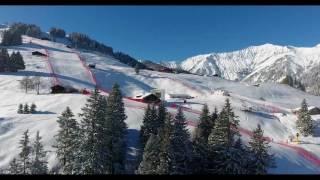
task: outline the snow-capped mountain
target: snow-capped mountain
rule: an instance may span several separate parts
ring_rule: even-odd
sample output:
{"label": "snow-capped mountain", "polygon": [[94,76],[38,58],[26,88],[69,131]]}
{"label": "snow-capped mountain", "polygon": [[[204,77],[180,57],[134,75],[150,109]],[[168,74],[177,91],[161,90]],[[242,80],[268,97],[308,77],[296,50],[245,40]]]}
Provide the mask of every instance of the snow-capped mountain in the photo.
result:
{"label": "snow-capped mountain", "polygon": [[[277,82],[284,78],[285,75],[289,75],[295,78],[299,79],[301,75],[320,63],[320,45],[313,47],[303,47],[281,46],[270,44],[266,44],[258,46],[251,46],[241,50],[223,53],[213,53],[195,56],[188,58],[180,63],[182,68],[193,73],[204,75],[213,75],[217,74],[223,78],[231,80],[239,80],[249,82]],[[179,63],[170,62],[166,64],[169,67],[177,66]]]}

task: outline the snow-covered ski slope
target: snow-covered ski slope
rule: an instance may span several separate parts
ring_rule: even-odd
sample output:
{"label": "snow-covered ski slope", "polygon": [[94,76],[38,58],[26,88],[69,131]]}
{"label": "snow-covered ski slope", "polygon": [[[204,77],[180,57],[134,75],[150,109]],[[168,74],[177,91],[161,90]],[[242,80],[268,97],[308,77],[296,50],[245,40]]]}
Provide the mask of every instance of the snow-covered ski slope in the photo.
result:
{"label": "snow-covered ski slope", "polygon": [[[289,87],[285,85],[273,84],[262,84],[257,87],[238,82],[229,81],[215,77],[207,77],[183,74],[172,74],[143,70],[137,75],[134,69],[123,64],[111,57],[94,52],[66,48],[64,44],[36,39],[24,36],[24,45],[8,48],[10,52],[20,50],[26,62],[26,70],[15,73],[0,73],[0,97],[3,101],[0,101],[0,168],[6,167],[12,158],[19,153],[18,142],[23,132],[29,128],[32,140],[39,129],[46,149],[49,150],[49,168],[53,167],[57,163],[52,145],[54,141],[53,137],[58,129],[57,118],[68,105],[80,121],[78,116],[88,96],[80,94],[49,94],[49,87],[56,83],[81,89],[86,88],[92,90],[96,84],[103,91],[107,93],[115,82],[119,84],[125,97],[131,97],[149,92],[153,88],[165,89],[165,93],[185,93],[196,97],[185,104],[177,99],[168,99],[169,112],[175,114],[177,109],[170,106],[174,104],[183,106],[185,110],[185,115],[190,125],[191,133],[194,128],[203,104],[207,103],[211,111],[216,107],[221,111],[226,97],[220,91],[225,90],[230,92],[230,99],[233,107],[240,120],[241,132],[245,141],[249,140],[250,132],[260,123],[267,137],[271,140],[270,144],[275,155],[278,168],[270,169],[270,173],[320,173],[320,148],[318,144],[319,137],[308,137],[302,139],[303,144],[286,144],[287,136],[296,134],[295,124],[296,116],[291,113],[291,109],[298,107],[303,98],[306,98],[309,104],[315,106],[320,106],[320,98]],[[124,98],[128,118],[126,122],[129,128],[128,133],[128,158],[134,158],[137,145],[138,135],[144,112],[145,104]],[[41,96],[33,92],[24,93],[19,87],[19,82],[25,75],[42,76],[44,85],[41,90]],[[27,103],[35,102],[40,112],[36,114],[16,114],[19,103]],[[37,57],[31,55],[32,51],[40,51],[48,54],[48,57]],[[254,112],[241,111],[244,106],[254,107]],[[96,64],[96,69],[90,69],[85,66],[90,63]],[[282,113],[287,113],[284,117]]]}

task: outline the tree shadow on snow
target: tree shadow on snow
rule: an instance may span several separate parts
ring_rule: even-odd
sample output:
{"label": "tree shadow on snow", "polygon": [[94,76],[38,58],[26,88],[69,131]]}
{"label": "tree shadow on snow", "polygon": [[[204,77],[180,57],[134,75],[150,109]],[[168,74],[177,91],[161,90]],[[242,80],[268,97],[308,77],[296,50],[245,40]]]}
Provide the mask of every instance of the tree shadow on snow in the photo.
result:
{"label": "tree shadow on snow", "polygon": [[33,114],[56,114],[56,113],[48,111],[37,111]]}

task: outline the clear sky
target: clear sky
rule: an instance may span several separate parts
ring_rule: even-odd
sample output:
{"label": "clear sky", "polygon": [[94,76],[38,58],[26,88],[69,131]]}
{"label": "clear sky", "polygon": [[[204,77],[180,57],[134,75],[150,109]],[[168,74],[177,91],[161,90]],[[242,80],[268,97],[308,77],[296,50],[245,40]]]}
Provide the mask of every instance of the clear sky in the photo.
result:
{"label": "clear sky", "polygon": [[157,61],[162,60],[182,60],[188,57],[195,55],[213,52],[222,52],[236,50],[253,45],[260,45],[266,43],[282,45],[305,46],[313,46],[320,43],[320,6],[0,6],[0,22],[13,22],[17,21],[37,24],[44,30],[48,30],[51,26],[56,26],[64,29],[68,32],[81,32],[87,34],[94,39],[113,47],[115,51],[120,50],[131,55],[136,58],[153,60]]}

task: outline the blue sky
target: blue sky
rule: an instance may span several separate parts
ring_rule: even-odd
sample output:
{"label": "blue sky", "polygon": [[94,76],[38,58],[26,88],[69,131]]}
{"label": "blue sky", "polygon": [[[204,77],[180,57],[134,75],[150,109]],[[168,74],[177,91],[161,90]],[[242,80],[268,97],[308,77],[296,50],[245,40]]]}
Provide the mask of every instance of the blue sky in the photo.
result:
{"label": "blue sky", "polygon": [[55,26],[63,28],[68,32],[81,32],[87,34],[91,37],[112,47],[116,50],[120,50],[129,54],[136,58],[153,60],[157,61],[162,60],[181,60],[194,55],[213,52],[222,52],[236,50],[253,45],[257,45],[268,43],[283,45],[304,46],[313,46],[320,43],[320,6],[0,6],[0,22],[12,22],[17,21],[37,24],[44,30],[48,30],[50,27]]}

